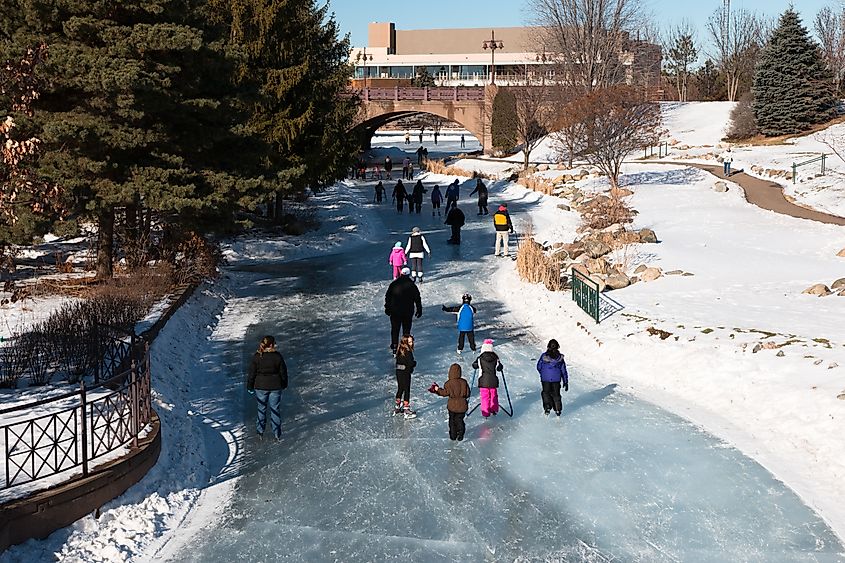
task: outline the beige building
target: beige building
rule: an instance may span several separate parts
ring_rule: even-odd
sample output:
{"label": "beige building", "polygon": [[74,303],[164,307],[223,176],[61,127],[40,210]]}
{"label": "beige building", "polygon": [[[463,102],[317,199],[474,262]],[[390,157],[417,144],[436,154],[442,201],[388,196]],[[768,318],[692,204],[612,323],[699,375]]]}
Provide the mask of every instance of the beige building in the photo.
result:
{"label": "beige building", "polygon": [[[351,60],[355,66],[355,86],[390,86],[407,84],[425,68],[437,86],[480,86],[491,82],[492,50],[483,48],[484,42],[494,38],[504,46],[495,51],[495,82],[500,85],[521,84],[527,80],[554,79],[555,67],[548,62],[545,47],[537,42],[543,31],[539,28],[527,27],[435,29],[419,30],[397,30],[394,23],[386,22],[369,23],[367,46],[352,49]],[[632,82],[644,73],[654,74],[654,82],[648,77],[646,83],[655,83],[659,77],[660,50],[658,46],[639,41],[629,41],[630,50],[623,54],[623,61],[629,67],[628,81]]]}

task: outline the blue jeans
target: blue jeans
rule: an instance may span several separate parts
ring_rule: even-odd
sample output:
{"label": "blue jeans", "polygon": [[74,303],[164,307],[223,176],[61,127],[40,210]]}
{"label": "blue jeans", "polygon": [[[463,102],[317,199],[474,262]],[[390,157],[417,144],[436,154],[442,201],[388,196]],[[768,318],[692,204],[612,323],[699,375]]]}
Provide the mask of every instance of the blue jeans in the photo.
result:
{"label": "blue jeans", "polygon": [[724,162],[723,164],[724,172],[724,176],[729,176],[730,174],[731,163],[729,162]]}
{"label": "blue jeans", "polygon": [[282,390],[263,390],[255,389],[255,395],[257,402],[257,410],[256,429],[259,434],[263,434],[266,426],[266,411],[269,403],[271,425],[273,433],[277,439],[281,437],[280,403],[282,394]]}

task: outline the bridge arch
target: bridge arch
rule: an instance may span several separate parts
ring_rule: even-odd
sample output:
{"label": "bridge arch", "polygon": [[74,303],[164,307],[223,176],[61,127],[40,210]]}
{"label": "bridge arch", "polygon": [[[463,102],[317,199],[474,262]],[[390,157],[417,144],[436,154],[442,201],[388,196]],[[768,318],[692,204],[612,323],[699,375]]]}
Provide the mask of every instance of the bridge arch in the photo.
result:
{"label": "bridge arch", "polygon": [[444,114],[448,112],[437,113],[430,111],[397,111],[374,116],[358,124],[352,131],[359,135],[365,148],[370,148],[371,141],[376,132],[383,127],[406,117],[423,114],[435,115],[459,125],[465,129],[482,143],[483,137],[483,131],[472,130],[473,124],[468,125]]}

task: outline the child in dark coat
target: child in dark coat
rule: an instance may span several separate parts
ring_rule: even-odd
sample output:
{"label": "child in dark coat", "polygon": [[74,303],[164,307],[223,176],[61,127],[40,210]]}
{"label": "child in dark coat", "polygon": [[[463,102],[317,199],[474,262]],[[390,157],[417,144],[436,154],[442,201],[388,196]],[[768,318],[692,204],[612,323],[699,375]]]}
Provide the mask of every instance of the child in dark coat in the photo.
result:
{"label": "child in dark coat", "polygon": [[500,406],[498,400],[498,396],[497,389],[499,385],[499,380],[496,372],[503,372],[503,366],[499,359],[498,355],[493,351],[493,339],[485,339],[481,347],[482,353],[472,364],[473,369],[480,369],[481,374],[478,379],[478,384],[481,401],[481,410],[482,416],[486,418],[490,416],[498,413]]}
{"label": "child in dark coat", "polygon": [[541,396],[545,415],[549,415],[551,408],[555,410],[557,416],[560,416],[562,410],[561,387],[568,392],[568,374],[563,355],[559,352],[559,344],[555,339],[551,339],[547,346],[547,350],[539,359],[537,363],[537,369],[540,374],[542,389]]}
{"label": "child in dark coat", "polygon": [[447,409],[449,416],[449,435],[451,440],[463,441],[465,431],[465,424],[464,420],[468,407],[468,399],[470,395],[470,389],[467,381],[462,378],[462,370],[460,364],[454,363],[449,368],[447,381],[441,389],[435,382],[429,389],[432,393],[436,393],[440,396],[449,397],[447,404]]}

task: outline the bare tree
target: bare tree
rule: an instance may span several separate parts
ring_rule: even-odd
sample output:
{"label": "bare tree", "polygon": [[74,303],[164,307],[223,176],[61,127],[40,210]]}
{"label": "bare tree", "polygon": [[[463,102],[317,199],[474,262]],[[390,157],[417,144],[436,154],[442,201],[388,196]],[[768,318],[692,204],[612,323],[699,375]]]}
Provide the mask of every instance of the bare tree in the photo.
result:
{"label": "bare tree", "polygon": [[566,162],[569,169],[573,167],[575,157],[582,152],[585,135],[583,113],[580,107],[582,96],[572,96],[566,88],[556,89],[555,104],[558,109],[553,121],[552,146],[557,155],[559,162]]}
{"label": "bare tree", "polygon": [[824,7],[817,15],[814,22],[814,28],[820,42],[824,59],[833,76],[833,83],[837,94],[841,91],[845,69],[845,8],[836,13],[829,7]]}
{"label": "bare tree", "polygon": [[676,89],[679,101],[684,102],[688,101],[688,87],[689,79],[692,73],[692,66],[696,61],[698,54],[695,44],[695,30],[689,21],[685,21],[669,29],[662,42],[665,55],[665,68],[669,77]]}
{"label": "bare tree", "polygon": [[526,170],[530,163],[530,156],[532,152],[548,134],[554,114],[552,94],[552,87],[545,84],[535,85],[530,84],[529,76],[525,75],[525,86],[512,87],[509,89],[514,96],[516,109],[513,122],[518,142],[523,146],[523,165]]}
{"label": "bare tree", "polygon": [[767,23],[754,13],[744,10],[730,11],[729,7],[724,6],[716,10],[707,22],[707,28],[715,47],[714,58],[724,75],[727,89],[728,101],[736,101],[740,84],[743,79],[753,73],[759,51],[765,38]]}
{"label": "bare tree", "polygon": [[631,62],[626,53],[631,33],[645,28],[646,17],[642,2],[638,0],[529,0],[529,8],[533,15],[534,23],[545,30],[541,39],[546,49],[554,53],[553,58],[556,64],[558,79],[573,88],[591,90],[625,82],[628,66]]}
{"label": "bare tree", "polygon": [[579,153],[587,162],[596,167],[609,177],[612,193],[618,192],[621,166],[625,158],[644,147],[656,144],[661,132],[661,115],[659,105],[648,100],[641,90],[626,86],[615,86],[595,91],[573,102],[570,110],[577,116],[583,127],[583,144]]}

